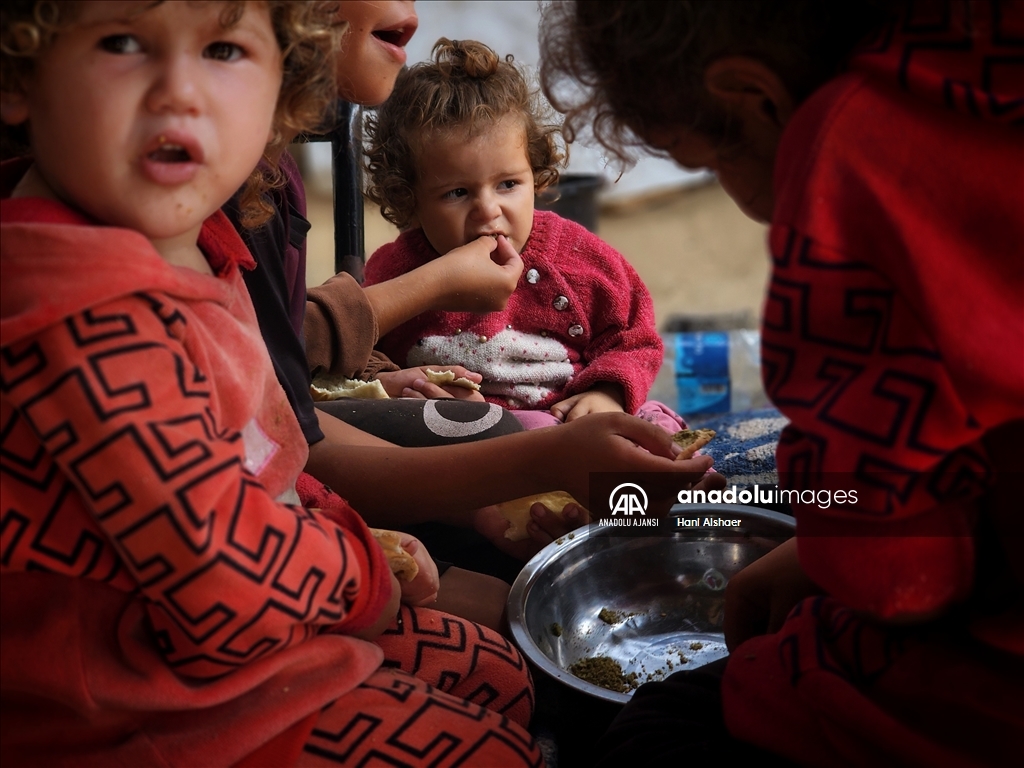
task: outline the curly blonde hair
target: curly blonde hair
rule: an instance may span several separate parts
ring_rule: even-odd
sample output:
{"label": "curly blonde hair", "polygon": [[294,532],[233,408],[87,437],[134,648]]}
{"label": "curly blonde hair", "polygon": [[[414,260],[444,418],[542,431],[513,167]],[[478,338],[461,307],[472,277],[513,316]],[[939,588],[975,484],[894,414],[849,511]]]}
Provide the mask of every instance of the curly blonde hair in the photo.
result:
{"label": "curly blonde hair", "polygon": [[[263,160],[246,181],[240,201],[242,224],[247,227],[259,226],[273,215],[274,209],[264,193],[285,183],[277,165],[290,136],[320,127],[328,108],[337,98],[333,61],[345,27],[336,23],[338,0],[313,0],[305,3],[288,0],[262,0],[268,8],[276,38],[282,52],[283,77],[273,122],[273,136],[264,151]],[[0,91],[24,93],[30,84],[36,58],[43,55],[58,34],[75,26],[82,0],[8,0],[0,14]],[[26,126],[2,126],[3,157],[31,154]],[[245,10],[246,0],[223,0],[224,10],[219,18],[226,30],[238,22]],[[166,0],[154,0],[140,9],[143,13]]]}
{"label": "curly blonde hair", "polygon": [[375,112],[369,115],[365,126],[368,181],[366,196],[379,206],[383,216],[401,229],[408,226],[415,212],[416,204],[414,189],[417,179],[415,151],[426,139],[450,136],[459,131],[472,133],[492,125],[509,114],[521,117],[526,133],[527,151],[535,181],[535,191],[539,192],[558,182],[558,166],[564,165],[567,154],[560,140],[560,127],[551,120],[552,112],[536,89],[532,89],[511,55],[502,60],[491,48],[477,41],[455,41],[440,37],[432,49],[432,61],[417,64],[399,74],[392,96]]}

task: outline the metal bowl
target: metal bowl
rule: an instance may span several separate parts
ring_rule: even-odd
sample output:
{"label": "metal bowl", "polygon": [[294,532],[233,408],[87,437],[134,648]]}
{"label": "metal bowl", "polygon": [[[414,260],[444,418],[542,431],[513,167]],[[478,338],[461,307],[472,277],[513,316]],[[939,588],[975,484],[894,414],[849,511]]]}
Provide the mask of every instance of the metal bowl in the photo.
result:
{"label": "metal bowl", "polygon": [[741,505],[676,505],[671,514],[692,517],[700,515],[741,519],[741,528],[691,529],[684,533],[626,538],[612,528],[586,527],[543,548],[524,568],[515,581],[508,600],[508,615],[514,639],[523,654],[539,669],[573,689],[605,701],[626,703],[632,694],[616,692],[580,679],[568,671],[569,666],[583,659],[607,655],[619,663],[625,675],[636,674],[636,684],[662,679],[679,670],[694,669],[728,655],[722,631],[724,590],[729,578],[794,534],[793,518],[773,511]]}

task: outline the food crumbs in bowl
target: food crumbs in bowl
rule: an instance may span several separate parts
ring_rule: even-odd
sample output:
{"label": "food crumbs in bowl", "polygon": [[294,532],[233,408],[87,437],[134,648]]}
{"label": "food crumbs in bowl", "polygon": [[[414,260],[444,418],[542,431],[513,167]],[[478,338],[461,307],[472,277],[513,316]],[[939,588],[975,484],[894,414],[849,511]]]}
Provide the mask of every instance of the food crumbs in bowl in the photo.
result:
{"label": "food crumbs in bowl", "polygon": [[606,656],[598,656],[578,660],[568,667],[568,671],[580,679],[611,691],[622,693],[627,693],[638,687],[639,683],[637,674],[633,672],[626,675],[618,662]]}
{"label": "food crumbs in bowl", "polygon": [[560,637],[563,632],[562,626],[557,622],[552,624],[550,630],[552,635],[556,637]]}
{"label": "food crumbs in bowl", "polygon": [[606,624],[613,624],[618,623],[621,619],[621,613],[606,608],[602,608],[597,617]]}

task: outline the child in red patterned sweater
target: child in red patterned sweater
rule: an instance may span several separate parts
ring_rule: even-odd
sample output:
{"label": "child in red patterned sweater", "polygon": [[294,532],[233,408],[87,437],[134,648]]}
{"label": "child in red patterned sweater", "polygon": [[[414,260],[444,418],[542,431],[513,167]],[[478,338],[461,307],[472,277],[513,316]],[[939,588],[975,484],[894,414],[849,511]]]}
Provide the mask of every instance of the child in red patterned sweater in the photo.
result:
{"label": "child in red patterned sweater", "polygon": [[394,278],[483,236],[496,237],[500,249],[513,248],[524,260],[524,273],[504,310],[485,314],[428,311],[382,337],[377,347],[398,363],[409,366],[460,365],[483,374],[482,391],[488,401],[513,409],[527,427],[544,426],[602,411],[625,411],[659,423],[672,433],[683,426],[680,418],[662,405],[644,401],[664,356],[649,292],[624,257],[581,226],[550,212],[534,211],[534,195],[556,181],[563,156],[556,141],[557,127],[544,124],[538,100],[518,68],[479,42],[441,40],[435,45],[433,61],[414,66],[400,75],[392,95],[368,121],[369,197],[380,205],[384,216],[404,231],[398,239],[375,252],[366,265],[367,286]]}
{"label": "child in red patterned sweater", "polygon": [[640,146],[689,168],[709,168],[745,213],[768,224],[772,272],[762,324],[762,370],[768,395],[788,419],[776,453],[781,488],[800,492],[794,507],[797,535],[732,578],[726,590],[724,634],[732,653],[724,669],[683,672],[639,688],[597,748],[603,765],[709,762],[817,765],[1012,765],[1020,762],[1024,712],[1024,568],[1021,563],[1020,445],[1024,442],[1024,259],[1024,155],[1022,151],[1024,3],[954,0],[821,3],[816,0],[650,2],[609,0],[547,4],[543,20],[541,79],[556,108],[566,114],[567,134],[592,127],[604,147],[624,161]]}
{"label": "child in red patterned sweater", "polygon": [[[283,148],[282,133],[315,127],[336,90],[330,66],[338,35],[334,3],[35,2],[8,3],[2,21],[2,107],[5,147],[20,138],[31,156],[3,164],[0,191],[2,316],[0,320],[0,515],[0,625],[3,765],[320,765],[366,761],[455,760],[470,764],[537,765],[541,755],[525,728],[532,708],[532,686],[521,658],[503,638],[476,625],[416,606],[437,589],[437,575],[421,546],[415,553],[422,576],[400,584],[364,522],[341,499],[319,488],[322,510],[297,507],[296,479],[307,457],[306,441],[274,373],[239,271],[254,265],[239,236],[218,208],[250,177],[243,218],[260,221],[259,198]],[[462,699],[486,690],[488,710]]]}

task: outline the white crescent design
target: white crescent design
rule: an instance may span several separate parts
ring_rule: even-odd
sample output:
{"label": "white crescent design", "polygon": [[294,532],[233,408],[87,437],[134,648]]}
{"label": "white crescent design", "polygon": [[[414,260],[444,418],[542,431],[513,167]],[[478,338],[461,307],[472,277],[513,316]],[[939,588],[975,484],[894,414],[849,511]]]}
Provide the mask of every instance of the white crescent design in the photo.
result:
{"label": "white crescent design", "polygon": [[492,404],[488,404],[488,411],[479,419],[469,422],[454,421],[445,417],[439,413],[435,400],[426,400],[423,411],[423,420],[428,430],[439,436],[452,438],[465,437],[481,433],[495,425],[501,420],[503,412],[502,407]]}

